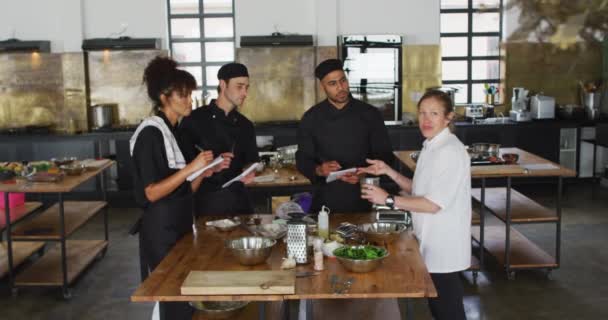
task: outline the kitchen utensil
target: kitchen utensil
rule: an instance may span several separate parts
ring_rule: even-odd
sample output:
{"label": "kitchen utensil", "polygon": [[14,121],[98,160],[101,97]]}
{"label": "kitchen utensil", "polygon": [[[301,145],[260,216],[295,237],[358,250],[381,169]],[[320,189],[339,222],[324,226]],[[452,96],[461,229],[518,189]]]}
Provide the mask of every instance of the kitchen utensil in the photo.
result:
{"label": "kitchen utensil", "polygon": [[225,232],[231,231],[237,228],[240,224],[230,219],[224,219],[220,220],[210,221],[206,222],[206,225],[214,227],[219,230]]}
{"label": "kitchen utensil", "polygon": [[276,240],[268,238],[255,236],[253,237],[243,237],[230,240],[226,240],[225,245],[231,252],[241,265],[254,265],[264,263],[271,253],[272,247],[276,244]]}
{"label": "kitchen utensil", "polygon": [[307,231],[307,223],[303,220],[303,216],[300,214],[292,215],[292,217],[287,223],[287,256],[295,259],[297,264],[306,264],[308,261],[308,254]]}
{"label": "kitchen utensil", "polygon": [[181,295],[236,295],[259,294],[295,294],[295,274],[294,270],[229,271],[203,271],[191,270],[181,286]]}
{"label": "kitchen utensil", "polygon": [[374,270],[379,267],[384,259],[389,256],[389,252],[385,249],[380,247],[372,246],[383,251],[385,254],[381,257],[374,259],[353,259],[336,255],[338,251],[344,248],[335,249],[333,253],[341,264],[348,270],[353,272],[362,273],[369,272]]}
{"label": "kitchen utensil", "polygon": [[85,165],[80,164],[76,163],[71,163],[73,164],[61,165],[59,168],[68,175],[73,176],[77,176],[82,174],[87,171],[87,169]]}
{"label": "kitchen utensil", "polygon": [[474,143],[471,150],[473,154],[486,158],[489,157],[498,157],[500,149],[500,144],[488,143]]}
{"label": "kitchen utensil", "polygon": [[389,222],[377,222],[364,224],[358,226],[359,230],[363,233],[365,238],[370,242],[374,242],[379,244],[390,243],[400,238],[401,235],[407,228],[405,224]]}
{"label": "kitchen utensil", "polygon": [[91,107],[92,124],[94,129],[107,128],[112,126],[114,109],[116,106],[116,104],[99,104]]}
{"label": "kitchen utensil", "polygon": [[57,166],[67,165],[71,164],[77,160],[77,158],[75,157],[64,157],[62,158],[51,158],[51,160],[50,161],[54,163]]}
{"label": "kitchen utensil", "polygon": [[247,301],[193,301],[189,303],[189,304],[207,319],[231,319],[237,316],[242,310],[245,307],[251,302]]}
{"label": "kitchen utensil", "polygon": [[504,153],[506,154],[502,154],[502,158],[505,162],[507,164],[513,164],[517,163],[518,159],[519,159],[519,155],[514,153]]}

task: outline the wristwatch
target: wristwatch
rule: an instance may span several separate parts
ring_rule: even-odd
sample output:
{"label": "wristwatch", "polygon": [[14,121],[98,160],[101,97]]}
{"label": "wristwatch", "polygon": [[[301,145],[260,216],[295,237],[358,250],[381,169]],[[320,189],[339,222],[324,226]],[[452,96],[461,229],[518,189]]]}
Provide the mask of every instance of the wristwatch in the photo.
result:
{"label": "wristwatch", "polygon": [[395,201],[394,196],[389,194],[386,199],[385,201],[385,205],[391,209],[391,210],[394,209],[395,205]]}

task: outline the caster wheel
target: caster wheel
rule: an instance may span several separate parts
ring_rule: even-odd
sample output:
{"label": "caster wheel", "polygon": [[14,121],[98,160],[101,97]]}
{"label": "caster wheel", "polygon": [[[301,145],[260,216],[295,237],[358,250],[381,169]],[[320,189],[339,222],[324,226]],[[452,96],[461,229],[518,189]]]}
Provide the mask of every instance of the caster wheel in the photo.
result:
{"label": "caster wheel", "polygon": [[511,271],[507,273],[507,276],[508,280],[514,280],[515,278],[515,271]]}
{"label": "caster wheel", "polygon": [[72,294],[70,289],[64,289],[62,290],[63,298],[66,300],[70,300],[72,298]]}
{"label": "caster wheel", "polygon": [[18,292],[19,292],[18,288],[15,288],[15,287],[11,289],[11,296],[15,298],[18,296]]}

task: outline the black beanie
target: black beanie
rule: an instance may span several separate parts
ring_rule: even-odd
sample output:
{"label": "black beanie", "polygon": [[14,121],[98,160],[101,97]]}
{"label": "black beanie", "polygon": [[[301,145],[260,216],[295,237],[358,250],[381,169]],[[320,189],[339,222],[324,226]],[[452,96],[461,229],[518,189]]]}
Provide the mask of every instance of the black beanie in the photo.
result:
{"label": "black beanie", "polygon": [[232,78],[239,77],[249,77],[248,71],[245,65],[238,63],[229,63],[222,66],[219,70],[217,76],[219,80],[228,80]]}
{"label": "black beanie", "polygon": [[315,69],[315,76],[320,80],[322,80],[327,74],[336,70],[343,70],[343,64],[340,60],[336,59],[329,59],[320,63]]}

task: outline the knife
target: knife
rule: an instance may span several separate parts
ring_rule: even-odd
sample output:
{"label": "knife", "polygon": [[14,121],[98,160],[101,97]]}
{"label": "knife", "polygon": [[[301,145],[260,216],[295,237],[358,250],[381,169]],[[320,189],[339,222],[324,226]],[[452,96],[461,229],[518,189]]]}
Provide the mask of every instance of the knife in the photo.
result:
{"label": "knife", "polygon": [[320,274],[320,272],[310,271],[303,271],[301,272],[296,272],[296,278],[302,278],[306,277],[315,276]]}

